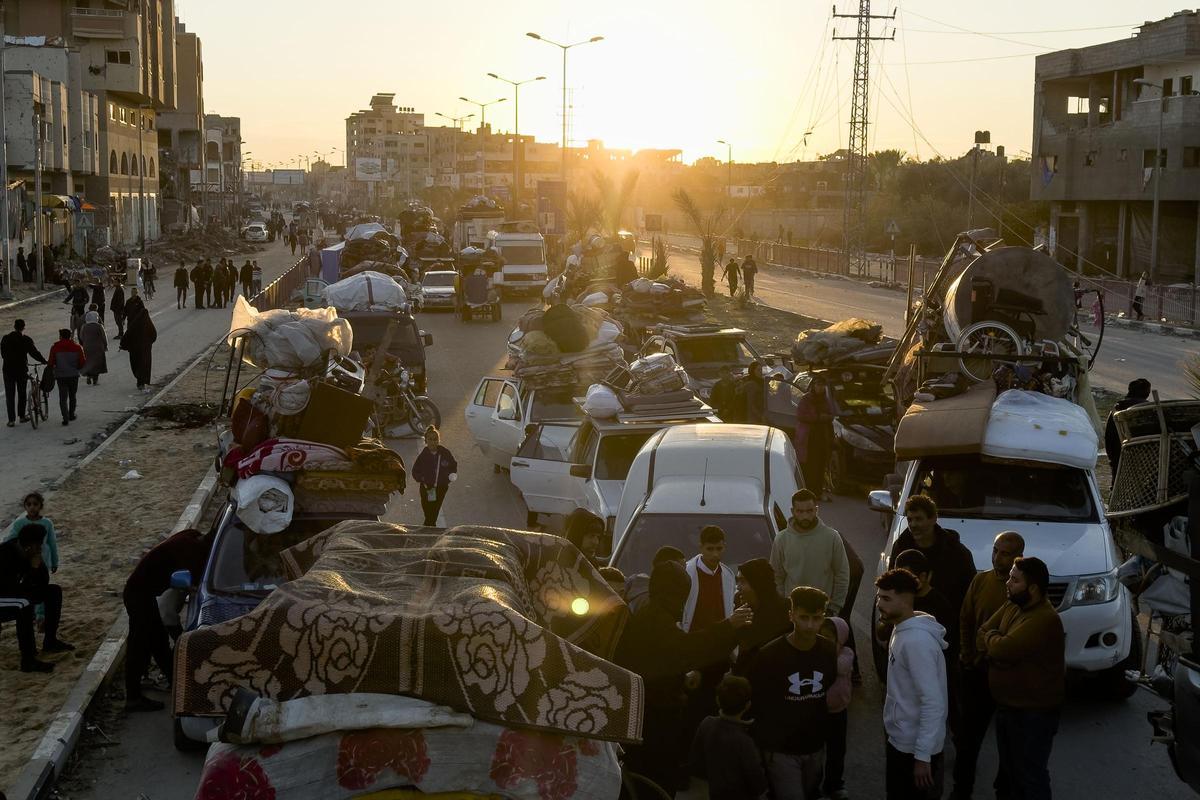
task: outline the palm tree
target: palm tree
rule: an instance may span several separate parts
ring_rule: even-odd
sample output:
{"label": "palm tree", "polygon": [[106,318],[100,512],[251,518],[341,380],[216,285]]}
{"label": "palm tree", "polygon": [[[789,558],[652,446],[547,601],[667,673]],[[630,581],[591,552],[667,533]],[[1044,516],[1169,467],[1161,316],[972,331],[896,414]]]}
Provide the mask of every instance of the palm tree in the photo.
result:
{"label": "palm tree", "polygon": [[568,247],[574,243],[582,241],[594,230],[599,230],[602,224],[603,214],[600,200],[593,196],[572,192],[569,197],[566,222]]}
{"label": "palm tree", "polygon": [[619,189],[614,183],[610,175],[597,171],[592,175],[599,197],[602,215],[602,225],[604,233],[614,237],[622,228],[622,218],[637,185],[639,174],[636,170],[630,170],[623,176]]}
{"label": "palm tree", "polygon": [[711,298],[715,290],[716,245],[718,237],[717,228],[725,214],[726,208],[723,203],[707,215],[702,211],[687,191],[681,188],[675,191],[672,196],[676,206],[689,222],[696,235],[701,238],[701,247],[700,258],[702,274],[702,292]]}

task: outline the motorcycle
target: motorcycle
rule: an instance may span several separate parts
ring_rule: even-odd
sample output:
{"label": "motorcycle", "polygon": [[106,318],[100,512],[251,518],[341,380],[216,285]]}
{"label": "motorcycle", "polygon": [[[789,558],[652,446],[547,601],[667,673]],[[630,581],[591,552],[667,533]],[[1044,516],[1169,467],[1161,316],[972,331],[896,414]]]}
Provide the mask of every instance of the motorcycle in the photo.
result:
{"label": "motorcycle", "polygon": [[372,419],[376,437],[381,438],[388,429],[407,423],[417,435],[422,435],[431,427],[441,427],[440,412],[434,403],[426,396],[415,394],[410,370],[402,367],[398,373],[387,371],[381,375],[378,384],[380,390],[376,400],[376,412]]}

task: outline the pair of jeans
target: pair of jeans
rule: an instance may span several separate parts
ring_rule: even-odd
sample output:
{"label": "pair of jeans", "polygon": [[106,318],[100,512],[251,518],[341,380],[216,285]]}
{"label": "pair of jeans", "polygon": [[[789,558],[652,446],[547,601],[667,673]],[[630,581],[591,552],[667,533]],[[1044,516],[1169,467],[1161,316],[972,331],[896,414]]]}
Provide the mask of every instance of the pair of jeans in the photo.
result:
{"label": "pair of jeans", "polygon": [[823,789],[826,796],[831,795],[836,791],[844,788],[844,773],[847,748],[848,720],[848,708],[838,712],[828,714],[829,726],[825,750],[825,762],[823,782]]}
{"label": "pair of jeans", "polygon": [[24,371],[9,370],[5,369],[3,373],[3,380],[8,422],[15,422],[18,414],[22,418],[26,417],[27,409],[27,377]]}
{"label": "pair of jeans", "polygon": [[76,399],[79,380],[78,376],[55,379],[58,390],[59,405],[63,420],[67,421],[75,417],[77,404]]}
{"label": "pair of jeans", "polygon": [[419,485],[421,507],[424,514],[424,526],[437,526],[437,519],[447,491],[447,486],[430,487],[423,485]]}
{"label": "pair of jeans", "polygon": [[885,783],[887,800],[935,800],[942,797],[943,781],[943,754],[939,753],[931,757],[930,766],[934,784],[928,788],[917,788],[913,775],[915,759],[914,755],[898,750],[888,741],[886,745]]}
{"label": "pair of jeans", "polygon": [[125,668],[126,702],[141,697],[140,681],[146,674],[152,659],[167,678],[171,681],[173,665],[172,653],[166,629],[163,625],[156,598],[142,594],[126,592],[122,598],[129,618],[129,627]]}
{"label": "pair of jeans", "polygon": [[62,603],[62,590],[57,584],[42,583],[27,588],[19,597],[9,598],[0,598],[0,621],[16,621],[18,645],[22,662],[26,663],[36,658],[35,634],[34,623],[36,606],[40,604],[44,607],[44,642],[54,642],[57,638],[57,630],[60,622]]}
{"label": "pair of jeans", "polygon": [[995,715],[1000,767],[1009,787],[1009,796],[1015,800],[1051,800],[1051,791],[1048,763],[1059,721],[1060,709],[1019,709],[997,705]]}
{"label": "pair of jeans", "polygon": [[798,755],[773,751],[764,752],[764,764],[774,800],[816,800],[823,794],[821,789],[826,758],[825,747],[811,753]]}
{"label": "pair of jeans", "polygon": [[177,308],[182,308],[186,306],[187,302],[187,295],[188,291],[186,287],[177,287]]}
{"label": "pair of jeans", "polygon": [[[995,712],[995,703],[988,683],[987,666],[965,667],[961,670],[958,697],[958,718],[954,733],[955,759],[953,770],[953,796],[959,798],[970,798],[974,789],[978,756]],[[992,783],[998,796],[1007,796],[1005,776],[1001,769]]]}

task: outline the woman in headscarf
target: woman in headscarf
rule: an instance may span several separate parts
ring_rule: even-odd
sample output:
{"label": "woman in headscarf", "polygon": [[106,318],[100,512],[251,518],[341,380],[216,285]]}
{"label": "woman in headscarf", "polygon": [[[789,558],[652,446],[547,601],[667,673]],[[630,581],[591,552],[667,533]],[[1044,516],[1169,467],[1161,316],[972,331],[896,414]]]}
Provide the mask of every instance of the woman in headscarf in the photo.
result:
{"label": "woman in headscarf", "polygon": [[118,284],[113,291],[109,304],[115,322],[117,327],[117,336],[118,340],[123,336],[126,316],[126,300],[123,286]]}
{"label": "woman in headscarf", "polygon": [[127,329],[121,339],[121,349],[129,352],[130,366],[139,390],[148,389],[151,379],[152,355],[152,347],[157,337],[156,328],[141,298],[135,295],[126,303],[127,321]]}
{"label": "woman in headscarf", "polygon": [[749,665],[755,655],[763,645],[787,633],[792,627],[789,615],[789,601],[780,596],[776,588],[774,570],[766,558],[755,558],[740,564],[736,572],[737,590],[736,605],[748,605],[753,611],[753,622],[738,631],[739,650],[733,667],[734,674],[744,676]]}
{"label": "woman in headscarf", "polygon": [[100,321],[99,312],[93,303],[93,309],[86,312],[79,336],[80,342],[85,354],[85,365],[81,372],[85,377],[87,385],[98,385],[99,375],[107,373],[106,358],[108,342],[105,330]]}

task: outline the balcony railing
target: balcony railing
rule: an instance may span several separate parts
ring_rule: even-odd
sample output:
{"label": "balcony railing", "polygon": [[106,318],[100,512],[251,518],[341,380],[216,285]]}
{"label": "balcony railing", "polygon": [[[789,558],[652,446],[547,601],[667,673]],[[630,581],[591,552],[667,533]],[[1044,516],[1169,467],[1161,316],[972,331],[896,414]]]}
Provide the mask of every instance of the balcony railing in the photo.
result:
{"label": "balcony railing", "polygon": [[129,38],[133,32],[126,29],[130,12],[105,9],[73,8],[71,12],[71,28],[73,36],[81,38],[104,39],[118,39]]}

